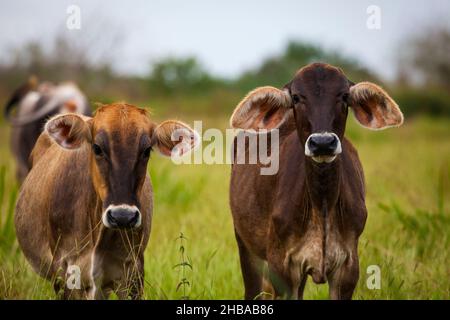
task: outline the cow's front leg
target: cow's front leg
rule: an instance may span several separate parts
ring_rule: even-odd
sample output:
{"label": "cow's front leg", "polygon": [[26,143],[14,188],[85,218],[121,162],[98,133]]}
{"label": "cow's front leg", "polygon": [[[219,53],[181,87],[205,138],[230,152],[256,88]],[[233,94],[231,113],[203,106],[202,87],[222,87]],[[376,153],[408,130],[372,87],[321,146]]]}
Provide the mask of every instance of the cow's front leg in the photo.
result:
{"label": "cow's front leg", "polygon": [[143,295],[144,281],[143,273],[142,275],[137,275],[131,279],[116,282],[114,287],[114,291],[117,295],[119,299],[124,300],[141,300]]}
{"label": "cow's front leg", "polygon": [[240,261],[242,275],[244,283],[245,293],[245,300],[252,300],[259,297],[262,292],[262,284],[263,280],[262,275],[262,262],[256,256],[251,253],[242,240],[236,231],[235,232],[236,239],[238,245]]}
{"label": "cow's front leg", "polygon": [[358,259],[357,252],[353,252],[351,256],[349,256],[343,264],[331,274],[328,275],[329,287],[329,295],[331,299],[336,300],[349,300],[351,299],[359,278],[359,263]]}
{"label": "cow's front leg", "polygon": [[144,259],[143,254],[140,254],[138,259],[132,262],[125,264],[124,270],[120,280],[115,282],[114,292],[118,295],[119,299],[126,300],[130,299],[134,300],[138,300],[142,298],[144,289]]}
{"label": "cow's front leg", "polygon": [[91,285],[89,295],[89,299],[102,300],[107,300],[113,288],[114,283],[111,277],[112,268],[114,268],[114,262],[109,259],[101,252],[94,252],[91,259]]}
{"label": "cow's front leg", "polygon": [[112,291],[111,288],[104,286],[97,286],[91,289],[91,293],[89,294],[89,298],[95,300],[107,300],[109,297]]}
{"label": "cow's front leg", "polygon": [[291,299],[296,300],[298,291],[297,292],[297,287],[291,276],[291,270],[284,265],[283,260],[283,256],[280,254],[281,250],[275,250],[268,253],[268,278],[269,278],[274,290],[274,299]]}
{"label": "cow's front leg", "polygon": [[105,281],[105,279],[103,271],[99,269],[98,269],[94,271],[92,280],[93,282],[92,286],[90,289],[89,299],[100,300],[104,300],[108,299],[110,294],[112,290],[112,283],[108,282]]}

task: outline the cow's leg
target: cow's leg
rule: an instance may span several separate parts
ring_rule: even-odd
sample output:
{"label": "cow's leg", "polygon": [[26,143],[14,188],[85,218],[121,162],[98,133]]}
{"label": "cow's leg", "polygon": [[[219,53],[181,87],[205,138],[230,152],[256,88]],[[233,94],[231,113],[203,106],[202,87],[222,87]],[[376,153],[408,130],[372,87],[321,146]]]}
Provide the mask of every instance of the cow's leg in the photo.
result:
{"label": "cow's leg", "polygon": [[66,278],[65,271],[60,268],[60,269],[57,270],[50,273],[54,275],[50,278],[50,279],[52,283],[55,294],[58,300],[59,299],[66,299],[65,289],[66,285]]}
{"label": "cow's leg", "polygon": [[129,296],[132,300],[139,300],[141,299],[143,295],[144,281],[144,275],[143,273],[133,279],[131,284]]}
{"label": "cow's leg", "polygon": [[98,300],[104,300],[108,299],[113,287],[113,283],[107,283],[104,274],[103,270],[98,266],[94,264],[94,268],[92,276],[93,280],[92,287],[89,298],[91,299]]}
{"label": "cow's leg", "polygon": [[352,258],[348,258],[343,265],[328,276],[329,288],[329,294],[331,299],[336,300],[350,300],[352,297],[355,288],[359,278],[359,264],[357,254],[356,252],[352,254]]}
{"label": "cow's leg", "polygon": [[105,260],[104,256],[100,253],[96,253],[94,252],[92,257],[91,276],[91,288],[89,294],[89,299],[100,300],[107,300],[111,292],[114,287],[114,284],[107,272],[107,268],[111,268],[115,266],[113,262]]}
{"label": "cow's leg", "polygon": [[[67,284],[68,282],[67,266],[66,268],[67,263],[52,263],[45,273],[45,277],[51,280],[56,297],[61,300],[67,300],[72,299],[71,289],[70,291]],[[53,257],[53,260],[61,261],[62,259],[58,257]],[[52,275],[50,279],[48,275]],[[41,275],[44,274],[40,272]]]}
{"label": "cow's leg", "polygon": [[140,254],[138,260],[133,263],[129,264],[123,274],[121,281],[116,282],[114,290],[118,297],[123,300],[131,299],[133,300],[137,300],[141,299],[143,295],[144,283],[144,259],[143,254]]}
{"label": "cow's leg", "polygon": [[131,279],[124,281],[117,282],[115,286],[114,291],[117,295],[119,299],[124,300],[129,300],[127,299],[136,300],[140,300],[143,295],[144,279],[143,275],[136,276]]}
{"label": "cow's leg", "polygon": [[112,291],[112,290],[111,286],[100,286],[95,288],[94,293],[92,298],[95,300],[107,300],[109,297]]}
{"label": "cow's leg", "polygon": [[[270,297],[271,299],[283,297],[302,300],[305,286],[307,279],[307,275],[302,275],[299,282],[298,286],[288,279],[278,276],[274,274],[270,276],[268,271],[264,273],[263,284],[263,292],[267,294],[262,298],[266,298]],[[278,285],[276,289],[271,281],[275,281],[277,283],[283,282],[283,285]],[[288,289],[290,288],[289,284],[292,283],[292,289]]]}
{"label": "cow's leg", "polygon": [[303,296],[305,287],[307,280],[307,275],[302,275],[301,277],[299,286],[297,290],[297,299],[299,300],[303,300]]}
{"label": "cow's leg", "polygon": [[245,300],[252,300],[259,296],[262,291],[262,279],[263,281],[262,272],[262,261],[259,261],[259,258],[252,254],[245,246],[239,235],[235,232],[237,242],[239,251],[241,270],[243,278],[245,289]]}
{"label": "cow's leg", "polygon": [[55,279],[53,282],[53,288],[56,296],[58,300],[65,299],[65,291],[64,287],[65,285],[63,280],[61,279]]}
{"label": "cow's leg", "polygon": [[274,299],[297,299],[297,291],[292,282],[288,274],[282,269],[282,265],[279,263],[274,263],[269,260],[269,278],[274,290]]}
{"label": "cow's leg", "polygon": [[114,283],[107,279],[103,270],[97,266],[94,266],[93,275],[93,285],[90,291],[89,295],[89,299],[100,300],[107,300],[111,293],[114,288]]}
{"label": "cow's leg", "polygon": [[266,263],[264,269],[263,273],[262,290],[263,293],[265,293],[261,295],[261,299],[265,300],[274,299],[275,295],[275,290],[270,280],[268,267]]}

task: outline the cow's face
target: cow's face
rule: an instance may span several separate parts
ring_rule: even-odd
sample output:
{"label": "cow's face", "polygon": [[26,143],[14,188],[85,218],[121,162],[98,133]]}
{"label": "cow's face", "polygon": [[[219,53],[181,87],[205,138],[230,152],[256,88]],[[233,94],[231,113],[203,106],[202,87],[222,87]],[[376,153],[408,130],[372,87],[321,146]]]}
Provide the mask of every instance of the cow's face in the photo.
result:
{"label": "cow's face", "polygon": [[348,112],[349,93],[351,84],[340,69],[327,65],[318,65],[314,64],[301,69],[290,83],[285,86],[291,96],[293,109],[298,132],[301,143],[305,146],[305,155],[310,157],[317,162],[332,162],[342,150],[341,145],[341,140],[344,134],[346,121]]}
{"label": "cow's face", "polygon": [[383,89],[373,83],[363,82],[356,84],[351,83],[340,69],[326,64],[314,63],[299,70],[292,81],[281,90],[271,87],[262,87],[250,92],[236,108],[231,118],[231,124],[234,128],[249,129],[273,129],[278,127],[285,121],[292,109],[300,142],[304,145],[305,155],[314,161],[320,163],[332,163],[342,151],[341,141],[344,134],[348,110],[350,106],[358,122],[367,128],[376,130],[401,125],[403,121],[403,116],[398,106]]}
{"label": "cow's face", "polygon": [[[140,210],[139,195],[145,180],[147,166],[153,146],[165,155],[170,155],[174,148],[180,153],[186,152],[193,146],[195,134],[186,124],[176,121],[166,121],[159,125],[154,124],[149,118],[145,110],[124,104],[116,104],[101,107],[92,119],[73,114],[69,114],[57,116],[49,121],[46,125],[46,131],[58,144],[67,149],[88,148],[90,160],[90,172],[94,187],[103,204],[102,223],[109,228],[139,228],[142,218]],[[176,135],[177,139],[171,139]],[[184,147],[179,148],[180,144]]]}

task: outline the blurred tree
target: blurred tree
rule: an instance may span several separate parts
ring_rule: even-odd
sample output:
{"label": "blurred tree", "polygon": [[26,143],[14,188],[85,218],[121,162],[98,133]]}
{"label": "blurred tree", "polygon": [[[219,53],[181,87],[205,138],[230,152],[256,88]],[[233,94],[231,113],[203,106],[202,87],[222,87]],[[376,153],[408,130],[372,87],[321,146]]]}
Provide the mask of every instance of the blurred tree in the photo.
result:
{"label": "blurred tree", "polygon": [[41,80],[56,82],[65,81],[74,81],[86,92],[91,101],[99,101],[106,102],[114,100],[122,100],[131,98],[138,99],[145,99],[148,95],[145,81],[137,77],[117,75],[112,68],[121,48],[122,31],[113,23],[96,19],[86,22],[82,30],[73,33],[62,27],[51,42],[39,41],[33,41],[26,43],[7,52],[0,61],[0,99],[6,99],[16,87],[24,82],[30,75],[34,74]]}
{"label": "blurred tree", "polygon": [[194,94],[204,92],[212,89],[218,85],[223,83],[223,81],[210,75],[195,57],[179,58],[170,57],[161,60],[152,65],[152,69],[149,78],[149,82],[152,93],[167,95]]}
{"label": "blurred tree", "polygon": [[295,72],[300,68],[312,62],[325,62],[342,68],[349,79],[355,82],[365,80],[376,80],[376,76],[367,69],[361,66],[356,60],[345,57],[333,51],[323,49],[320,46],[303,42],[298,42],[291,41],[287,46],[283,54],[268,59],[257,68],[246,72],[238,79],[237,86],[247,91],[255,87],[263,85],[272,85],[278,87],[282,86],[292,79]]}
{"label": "blurred tree", "polygon": [[418,88],[402,86],[393,91],[392,94],[394,99],[399,105],[406,116],[420,114],[426,114],[434,116],[450,116],[450,95],[446,90],[429,88]]}
{"label": "blurred tree", "polygon": [[399,104],[406,115],[410,115],[424,113],[436,116],[450,116],[450,30],[446,26],[438,25],[430,28],[426,28],[423,32],[413,35],[402,42],[398,51],[397,88],[394,93],[394,97]]}
{"label": "blurred tree", "polygon": [[423,85],[443,88],[450,91],[450,29],[440,26],[427,29],[422,33],[407,40],[400,56],[399,71],[399,79],[402,83],[409,82],[418,82]]}

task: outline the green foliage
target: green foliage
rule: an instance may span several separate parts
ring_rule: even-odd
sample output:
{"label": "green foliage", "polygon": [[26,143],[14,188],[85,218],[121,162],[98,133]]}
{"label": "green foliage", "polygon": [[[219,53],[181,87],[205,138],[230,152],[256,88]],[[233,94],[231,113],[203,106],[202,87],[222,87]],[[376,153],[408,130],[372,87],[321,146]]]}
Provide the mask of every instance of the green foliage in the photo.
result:
{"label": "green foliage", "polygon": [[13,254],[17,251],[17,247],[15,245],[14,213],[14,209],[17,196],[17,188],[14,184],[11,188],[7,188],[6,183],[6,167],[1,165],[0,170],[0,245],[0,257],[6,255]]}
{"label": "green foliage", "polygon": [[180,258],[179,263],[174,266],[174,269],[178,269],[180,274],[180,279],[176,287],[177,293],[180,289],[182,292],[181,300],[189,300],[188,291],[191,286],[191,282],[187,279],[187,272],[189,269],[193,271],[192,265],[186,253],[186,243],[187,239],[181,231],[179,237],[176,239],[179,243],[179,252]]}
{"label": "green foliage", "polygon": [[281,55],[270,58],[263,62],[259,68],[245,72],[237,81],[235,86],[246,91],[262,85],[271,85],[277,87],[281,87],[291,80],[298,69],[310,63],[317,62],[323,62],[338,66],[342,68],[349,79],[355,82],[365,80],[372,80],[376,79],[375,75],[363,67],[355,60],[341,55],[334,51],[324,49],[319,46],[303,42],[297,42],[291,41]]}
{"label": "green foliage", "polygon": [[207,72],[205,68],[193,57],[189,57],[187,58],[167,58],[153,64],[151,73],[149,77],[150,92],[156,95],[189,95],[203,93],[207,92],[219,86],[223,86],[224,82],[215,78]]}
{"label": "green foliage", "polygon": [[3,101],[20,85],[24,83],[31,75],[35,75],[41,81],[59,82],[74,81],[86,93],[91,103],[123,100],[127,98],[139,99],[148,96],[146,84],[137,77],[117,75],[113,70],[110,59],[102,59],[93,63],[89,58],[90,54],[97,49],[87,45],[73,43],[70,38],[60,37],[55,38],[49,47],[40,42],[32,41],[12,50],[11,52],[7,52],[5,62],[0,63],[0,96]]}
{"label": "green foliage", "polygon": [[[449,254],[447,249],[450,245],[450,216],[449,212],[445,210],[444,201],[445,194],[444,187],[444,179],[446,182],[450,178],[443,169],[439,176],[436,193],[436,207],[431,210],[416,208],[413,213],[408,212],[403,208],[394,202],[390,205],[380,204],[380,208],[384,211],[395,216],[401,224],[403,230],[407,233],[408,245],[414,248],[417,259],[421,261],[438,258],[433,255],[439,252],[441,256]],[[429,250],[435,246],[440,247],[443,251]],[[436,243],[436,239],[439,239],[439,243]]]}
{"label": "green foliage", "polygon": [[[233,79],[224,79],[212,74],[194,57],[170,57],[159,60],[151,66],[151,72],[145,77],[117,75],[107,60],[94,64],[87,57],[87,48],[79,47],[71,43],[68,39],[56,38],[51,50],[45,50],[39,42],[32,42],[12,52],[9,64],[0,64],[0,102],[4,102],[14,89],[33,73],[41,79],[56,82],[70,80],[75,81],[86,93],[91,103],[99,102],[104,103],[123,101],[143,106],[150,102],[151,107],[161,105],[167,110],[201,114],[206,112],[216,114],[229,114],[245,93],[259,86],[266,85],[281,87],[290,81],[298,69],[312,62],[325,62],[340,67],[352,82],[373,81],[380,84],[380,79],[358,61],[348,56],[343,55],[334,50],[324,49],[318,45],[300,41],[291,41],[280,54],[266,59],[258,66],[245,72]],[[394,85],[385,87],[397,100],[406,115],[429,114],[436,116],[450,116],[450,96],[446,86],[448,81],[447,69],[446,65],[437,72],[433,72],[439,65],[442,54],[436,54],[434,61],[428,61],[428,56],[418,49],[421,46],[413,45],[417,50],[410,53],[419,55],[416,60],[404,59],[403,65],[404,77],[399,76],[399,85],[396,90]],[[428,84],[413,88],[406,79],[410,78],[409,73],[420,72],[423,78],[433,78],[434,87],[430,88]],[[441,44],[439,53],[445,49],[447,44]],[[440,37],[447,39],[445,34],[439,33]],[[434,40],[434,46],[438,45],[439,41]]]}
{"label": "green foliage", "polygon": [[450,49],[450,30],[448,26],[440,25],[436,25],[426,28],[421,32],[413,35],[402,44],[402,49],[399,53],[400,57],[400,68],[399,77],[400,82],[404,82],[408,83],[410,78],[418,80],[423,87],[436,87],[446,91],[450,90],[450,61],[449,57]]}
{"label": "green foliage", "polygon": [[430,89],[407,88],[401,88],[393,92],[393,97],[406,115],[427,114],[435,116],[450,116],[450,93],[444,90],[429,88]]}

